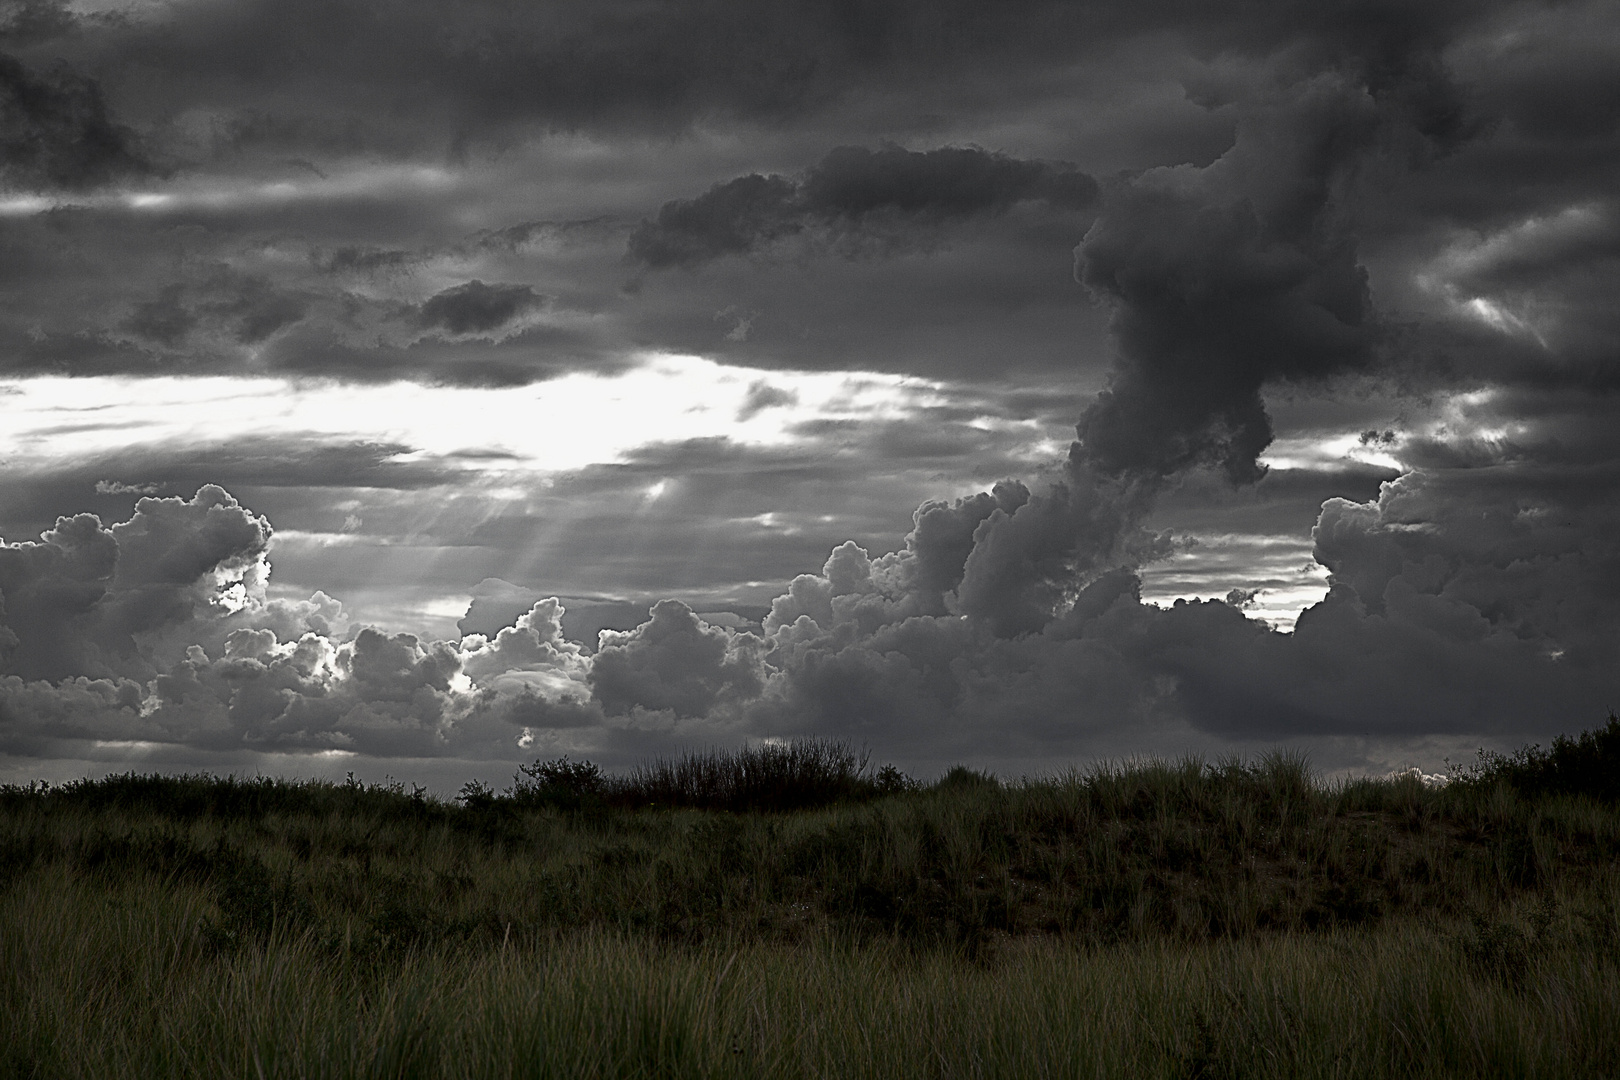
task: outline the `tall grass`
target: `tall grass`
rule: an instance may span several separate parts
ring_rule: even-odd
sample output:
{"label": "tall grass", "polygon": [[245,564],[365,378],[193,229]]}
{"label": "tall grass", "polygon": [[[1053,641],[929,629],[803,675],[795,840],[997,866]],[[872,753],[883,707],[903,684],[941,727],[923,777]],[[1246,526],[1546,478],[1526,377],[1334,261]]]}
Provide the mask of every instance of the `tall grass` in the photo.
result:
{"label": "tall grass", "polygon": [[95,897],[57,876],[5,897],[0,956],[0,1071],[13,1076],[90,1077],[874,1077],[1160,1077],[1603,1076],[1620,1068],[1620,962],[1594,953],[1572,926],[1553,929],[1517,979],[1470,962],[1446,930],[1408,922],[1381,930],[1185,945],[1164,941],[1076,949],[1045,940],[1014,944],[986,964],[879,943],[858,947],[828,939],[796,947],[718,943],[692,950],[594,932],[516,947],[412,949],[383,963],[334,956],[306,934],[276,934],[261,947],[228,956],[212,952],[194,925],[207,903],[200,895],[161,896],[152,885]]}
{"label": "tall grass", "polygon": [[[522,806],[554,805],[572,809],[587,806],[692,808],[735,812],[758,811],[782,812],[866,800],[905,790],[910,782],[890,766],[871,774],[868,756],[831,740],[807,739],[786,743],[769,743],[732,750],[689,751],[675,758],[659,758],[617,775],[605,774],[590,761],[570,761],[567,757],[523,765],[505,797]],[[462,801],[487,807],[501,798],[488,788],[474,784],[463,789]]]}
{"label": "tall grass", "polygon": [[690,756],[614,777],[585,762],[534,762],[504,794],[471,787],[456,804],[396,785],[124,776],[66,785],[0,788],[0,1076],[1405,1076],[1620,1075],[1620,807],[1587,788],[1528,781],[1493,757],[1442,789],[1408,778],[1320,784],[1299,757],[1141,763],[1010,785],[962,768],[929,786],[872,776],[859,756],[825,744]]}

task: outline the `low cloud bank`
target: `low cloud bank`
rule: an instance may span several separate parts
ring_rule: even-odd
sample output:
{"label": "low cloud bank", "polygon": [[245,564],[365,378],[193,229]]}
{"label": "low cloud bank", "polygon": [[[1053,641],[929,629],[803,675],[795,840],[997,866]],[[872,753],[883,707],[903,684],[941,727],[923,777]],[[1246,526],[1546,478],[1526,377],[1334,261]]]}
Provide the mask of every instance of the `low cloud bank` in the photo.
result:
{"label": "low cloud bank", "polygon": [[106,527],[91,514],[62,519],[38,541],[0,546],[0,752],[19,757],[63,757],[130,742],[211,751],[342,752],[381,757],[520,758],[551,750],[622,759],[675,746],[818,734],[866,744],[881,755],[934,759],[1068,759],[1330,737],[1407,741],[1428,736],[1529,737],[1582,724],[1614,700],[1620,556],[1612,504],[1544,499],[1535,507],[1507,483],[1484,491],[1487,470],[1407,473],[1369,503],[1328,500],[1315,527],[1316,558],[1332,572],[1330,595],[1303,613],[1293,634],[1278,633],[1224,601],[1142,604],[1137,569],[1165,551],[1166,538],[1144,530],[1141,488],[1072,465],[1065,479],[1038,493],[1012,481],[968,498],[919,506],[903,548],[874,557],[850,541],[833,549],[821,571],[789,582],[757,633],[709,624],[678,600],[660,601],[633,631],[603,631],[594,654],[562,636],[560,601],[546,597],[497,632],[438,642],[349,625],[340,604],[320,592],[300,603],[268,598],[272,526],[214,485],[189,498],[141,498],[130,520]]}

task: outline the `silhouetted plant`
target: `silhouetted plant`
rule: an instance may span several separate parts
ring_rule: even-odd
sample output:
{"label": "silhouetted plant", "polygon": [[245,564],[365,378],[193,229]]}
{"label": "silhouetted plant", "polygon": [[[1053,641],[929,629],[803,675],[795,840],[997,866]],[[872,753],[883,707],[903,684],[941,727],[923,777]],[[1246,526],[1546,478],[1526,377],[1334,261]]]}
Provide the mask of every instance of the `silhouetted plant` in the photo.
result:
{"label": "silhouetted plant", "polygon": [[457,801],[461,802],[467,809],[476,811],[485,809],[492,806],[497,796],[492,788],[478,780],[472,780],[463,785],[457,797]]}
{"label": "silhouetted plant", "polygon": [[550,761],[539,761],[519,766],[519,775],[513,779],[512,795],[519,801],[527,803],[570,802],[577,803],[581,800],[599,796],[604,792],[606,778],[598,766],[588,760],[572,761],[564,756]]}
{"label": "silhouetted plant", "polygon": [[959,789],[975,789],[997,787],[997,780],[991,774],[959,765],[950,768],[935,785],[939,789],[946,790]]}
{"label": "silhouetted plant", "polygon": [[1585,795],[1608,802],[1620,802],[1620,717],[1611,712],[1603,726],[1572,737],[1561,735],[1554,739],[1551,749],[1545,751],[1538,745],[1522,748],[1510,754],[1481,751],[1477,765],[1461,777],[1464,781],[1479,784],[1505,782],[1523,794],[1533,796],[1556,794]]}
{"label": "silhouetted plant", "polygon": [[735,811],[789,811],[864,799],[903,789],[905,780],[896,770],[882,782],[867,775],[869,757],[837,742],[815,738],[783,743],[769,743],[727,751],[689,752],[675,759],[657,759],[606,781],[605,796],[615,805],[629,807],[652,805]]}

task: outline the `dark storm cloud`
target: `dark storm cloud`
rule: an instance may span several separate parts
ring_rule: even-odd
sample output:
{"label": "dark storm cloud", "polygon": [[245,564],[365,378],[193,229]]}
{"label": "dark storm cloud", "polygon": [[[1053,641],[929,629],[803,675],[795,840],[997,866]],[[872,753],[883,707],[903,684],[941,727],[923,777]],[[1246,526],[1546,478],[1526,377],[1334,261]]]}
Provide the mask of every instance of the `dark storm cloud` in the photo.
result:
{"label": "dark storm cloud", "polygon": [[137,304],[122,327],[136,336],[155,343],[172,347],[178,345],[199,322],[199,316],[183,303],[183,286],[169,285],[162,289],[156,298]]}
{"label": "dark storm cloud", "polygon": [[752,174],[716,185],[696,199],[671,202],[662,207],[656,221],[645,222],[630,238],[628,256],[652,266],[694,265],[728,254],[745,254],[780,237],[801,231],[804,227],[794,209],[796,186],[784,177]]}
{"label": "dark storm cloud", "polygon": [[[1293,641],[1286,645],[1266,639],[1232,670],[1249,669],[1249,697],[1270,696],[1273,705],[1252,714],[1281,729],[1289,725],[1288,708],[1315,711],[1324,727],[1415,725],[1422,710],[1433,710],[1427,723],[1485,727],[1514,721],[1514,714],[1551,726],[1565,708],[1596,711],[1614,690],[1615,635],[1620,604],[1620,551],[1614,543],[1613,476],[1603,483],[1600,497],[1588,481],[1578,494],[1550,489],[1531,475],[1497,468],[1412,473],[1386,485],[1378,500],[1364,504],[1335,499],[1324,505],[1316,530],[1316,557],[1333,572],[1334,590],[1324,602],[1303,613]],[[1358,669],[1382,669],[1383,688],[1353,682]],[[1199,680],[1214,681],[1216,638]],[[1292,676],[1277,669],[1290,651],[1301,665]]]}
{"label": "dark storm cloud", "polygon": [[35,327],[0,327],[0,371],[7,375],[61,375],[172,374],[188,372],[190,365],[166,365],[159,356],[133,342],[116,338],[106,331],[53,331]]}
{"label": "dark storm cloud", "polygon": [[626,325],[638,338],[756,368],[887,370],[991,385],[1089,375],[1106,349],[1106,319],[1072,279],[1072,248],[1084,233],[1085,217],[1055,212],[1044,204],[1022,203],[1000,216],[958,220],[941,233],[932,227],[885,226],[885,235],[870,234],[870,247],[828,247],[799,239],[786,241],[780,257],[725,258],[706,263],[700,272],[647,273],[637,279],[640,289],[625,310]]}
{"label": "dark storm cloud", "polygon": [[[1073,82],[1083,66],[1152,40],[1163,65],[1152,77],[1186,84],[1179,106],[1207,105],[1211,132],[1256,125],[1258,113],[1323,70],[1367,92],[1380,118],[1379,149],[1400,167],[1469,168],[1445,184],[1448,196],[1471,183],[1503,196],[1492,162],[1468,154],[1521,136],[1482,40],[1524,22],[1480,5],[1276,5],[1264,10],[1038,2],[997,7],[872,4],[857,18],[825,5],[668,4],[649,10],[586,4],[524,8],[403,4],[184,6],[95,20],[34,4],[16,48],[35,72],[58,52],[102,82],[113,112],[223,187],[191,201],[62,212],[51,235],[21,236],[10,271],[30,283],[17,294],[12,371],[232,371],[263,366],[293,374],[502,385],[543,378],[649,345],[719,355],[760,366],[848,364],[978,373],[1070,368],[1094,356],[1098,321],[1048,262],[1053,251],[1071,247],[1093,212],[1089,179],[1036,159],[958,148],[921,153],[832,147],[842,140],[904,138],[909,146],[989,136],[1027,155],[1071,156],[1096,173],[1085,142],[1029,141],[1013,120],[1027,109],[1077,111],[1077,131],[1101,86]],[[635,235],[652,262],[693,264],[807,231],[833,242],[810,255],[914,253],[948,219],[951,251],[930,262],[878,258],[834,274],[783,266],[732,273],[713,260],[703,275],[659,275],[640,292],[620,289],[626,229],[673,194],[701,192],[717,172],[677,142],[668,172],[604,184],[602,201],[569,202],[581,219],[544,220],[504,170],[559,124],[597,140],[603,166],[582,166],[568,199],[580,201],[632,146],[622,125],[684,131],[691,122],[732,141],[722,175],[816,161],[791,179],[755,174],[685,201]],[[449,282],[518,282],[553,298],[531,340],[506,350],[488,311],[455,330],[423,310]],[[451,198],[375,185],[321,186],[378,157],[414,159],[473,184]],[[754,78],[737,72],[781,48],[799,54],[808,70],[777,112],[755,113]],[[1589,17],[1530,35],[1511,67],[1540,86],[1564,77],[1545,55],[1576,30],[1597,39]],[[204,304],[203,268],[224,262],[265,285],[239,312]],[[1211,425],[1250,443],[1265,436],[1254,407],[1234,390],[1215,409]],[[1207,133],[1155,150],[1148,161],[1205,161],[1217,150]],[[1293,234],[1228,222],[1236,245],[1291,244]],[[1593,291],[1583,355],[1596,356],[1612,338]],[[1225,436],[1185,417],[1187,453],[1218,453]],[[1325,242],[1294,245],[1322,271],[1307,286],[1322,287],[1333,257]],[[1404,179],[1390,214],[1410,214],[1421,185]],[[1150,394],[1121,377],[1121,408]],[[1345,244],[1353,264],[1366,245],[1349,228]],[[481,227],[470,237],[454,224],[471,213]],[[757,157],[736,146],[771,139]],[[422,344],[423,329],[452,340]]]}
{"label": "dark storm cloud", "polygon": [[859,219],[890,211],[942,219],[1001,211],[1018,201],[1039,200],[1064,209],[1083,210],[1093,205],[1099,192],[1095,181],[1069,164],[1019,160],[974,148],[950,147],[919,153],[887,145],[876,152],[859,147],[837,147],[807,173],[800,187],[800,196],[808,212],[827,218]]}
{"label": "dark storm cloud", "polygon": [[750,384],[747,397],[737,416],[738,421],[745,421],[765,410],[776,407],[796,404],[798,399],[795,393],[771,386],[767,381],[760,380]]}
{"label": "dark storm cloud", "polygon": [[[988,9],[978,0],[891,0],[853,5],[815,0],[762,6],[737,0],[642,4],[619,0],[515,6],[490,0],[465,3],[255,0],[225,6],[189,5],[117,20],[56,17],[54,47],[72,46],[99,70],[157,72],[166,76],[128,91],[148,114],[176,114],[193,104],[227,115],[234,145],[386,147],[438,139],[445,145],[535,122],[569,128],[611,126],[669,130],[700,119],[725,118],[785,123],[885,86],[914,86],[930,101],[965,84],[983,97],[1006,97],[1083,57],[1105,56],[1125,40],[1173,29],[1211,53],[1227,50],[1263,54],[1303,43],[1321,64],[1354,63],[1426,115],[1446,115],[1423,65],[1458,27],[1482,19],[1491,7],[1474,3],[1394,4],[1294,3],[1257,6],[1016,0]],[[34,36],[49,32],[51,19],[35,17]]]}
{"label": "dark storm cloud", "polygon": [[1468,294],[1475,295],[1535,287],[1566,274],[1614,271],[1614,263],[1620,259],[1620,214],[1615,205],[1598,202],[1570,207],[1556,214],[1530,220],[1491,236],[1482,242],[1457,251],[1449,261],[1449,281]]}
{"label": "dark storm cloud", "polygon": [[1552,146],[1576,147],[1594,140],[1610,140],[1620,128],[1620,91],[1611,75],[1620,53],[1614,32],[1619,19],[1611,5],[1600,3],[1574,3],[1557,5],[1509,6],[1484,25],[1484,32],[1467,36],[1452,46],[1449,58],[1454,68],[1479,87],[1479,109],[1510,125],[1516,134]]}
{"label": "dark storm cloud", "polygon": [[[1424,269],[1423,281],[1453,306],[1450,348],[1454,370],[1471,367],[1497,380],[1549,384],[1565,381],[1607,391],[1620,384],[1620,318],[1610,300],[1620,284],[1620,209],[1607,197],[1536,214],[1480,237],[1454,242]],[[1485,329],[1497,338],[1470,349],[1466,339]]]}
{"label": "dark storm cloud", "polygon": [[176,349],[195,331],[208,338],[244,345],[258,345],[285,328],[299,322],[309,310],[308,298],[281,289],[263,277],[244,274],[219,266],[209,276],[194,283],[175,283],[164,286],[155,298],[137,303],[119,328],[151,343]]}
{"label": "dark storm cloud", "polygon": [[442,329],[457,335],[476,334],[496,330],[510,323],[520,315],[543,304],[544,298],[536,295],[530,286],[519,284],[487,284],[480,280],[473,280],[437,293],[422,304],[418,313],[418,320],[423,327]]}
{"label": "dark storm cloud", "polygon": [[215,305],[213,311],[230,323],[232,335],[239,344],[257,345],[279,331],[300,321],[308,310],[306,302],[299,297],[280,292],[266,281],[250,279],[241,283],[234,296]]}
{"label": "dark storm cloud", "polygon": [[410,265],[417,258],[414,254],[404,250],[354,246],[343,246],[332,251],[316,254],[312,260],[320,268],[330,273],[339,274],[347,273],[374,274],[400,270]]}
{"label": "dark storm cloud", "polygon": [[650,267],[693,266],[730,254],[748,254],[782,238],[817,227],[838,237],[855,238],[898,222],[914,227],[1004,212],[1017,202],[1038,201],[1063,210],[1085,210],[1098,198],[1097,182],[1068,164],[1021,160],[975,148],[949,147],[919,153],[890,145],[875,151],[849,146],[835,148],[799,180],[754,174],[717,184],[697,198],[665,203],[654,220],[646,221],[629,237],[628,256]]}
{"label": "dark storm cloud", "polygon": [[[925,760],[1223,749],[1286,738],[1542,738],[1612,705],[1620,662],[1620,473],[1612,440],[1617,359],[1612,5],[1031,3],[429,5],[249,1],[87,21],[31,4],[8,47],[51,105],[4,129],[56,133],[18,158],[39,184],[89,184],[73,134],[119,119],[198,168],[297,177],[300,199],[345,162],[418,156],[471,186],[400,197],[377,186],[298,204],[224,194],[139,219],[120,203],[8,223],[6,364],[14,371],[251,371],[375,380],[519,383],[643,347],[704,352],[760,366],[871,366],[1009,380],[1033,370],[1083,371],[1103,343],[1065,258],[1089,223],[1073,267],[1111,318],[1114,371],[1056,482],[1016,482],[920,507],[895,551],[908,510],[889,474],[977,455],[984,479],[1030,471],[993,432],[964,443],[976,417],[939,412],[853,430],[841,420],[793,430],[825,455],[747,455],[721,438],[638,450],[490,515],[447,511],[427,531],[468,581],[510,571],[478,561],[491,551],[528,571],[475,594],[459,645],[351,626],[331,598],[270,599],[268,522],[218,490],[139,504],[119,526],[72,514],[1,550],[0,740],[11,752],[47,754],[71,742],[139,740],[190,748],[433,754],[612,751],[767,736],[836,735]],[[1315,518],[1314,554],[1333,588],[1287,635],[1244,617],[1245,578],[1229,602],[1142,603],[1142,575],[1177,542],[1157,531],[1168,512],[1298,536]],[[1075,71],[1149,42],[1208,120],[1108,168],[1040,125],[1058,111],[1085,133],[1092,106]],[[537,588],[548,550],[634,594],[778,576],[784,562],[821,568],[787,582],[758,627],[667,599],[591,653],[562,634],[566,604]],[[1366,372],[1433,397],[1413,412],[1297,425],[1296,451],[1366,429],[1406,475],[1346,463],[1261,472],[1279,385],[1336,397]],[[323,463],[222,456],[217,476],[285,483],[299,476],[448,491],[449,464],[406,468],[380,448],[352,448]],[[499,171],[535,132],[575,131],[544,152],[601,162],[570,175],[601,204],[554,206]],[[660,142],[660,175],[613,187],[624,132],[688,135],[723,165]],[[137,488],[206,471],[99,463],[80,480],[128,509]],[[1011,153],[825,147],[888,138],[922,146],[979,139]],[[641,265],[703,268],[622,280],[628,224],[664,204],[627,242]],[[790,405],[763,375],[743,414]],[[608,215],[570,233],[531,224],[544,215]],[[46,53],[58,49],[81,75],[50,76]],[[773,247],[798,259],[737,259]]]}
{"label": "dark storm cloud", "polygon": [[8,186],[30,190],[62,189],[80,191],[116,180],[152,174],[155,170],[140,149],[135,133],[112,120],[99,83],[60,62],[43,71],[32,70],[14,56],[0,52],[0,177]]}
{"label": "dark storm cloud", "polygon": [[1324,76],[1250,113],[1232,150],[1204,170],[1155,170],[1111,190],[1105,208],[1077,252],[1077,277],[1111,306],[1119,359],[1108,388],[1080,419],[1081,457],[1109,472],[1161,476],[1203,463],[1218,466],[1235,482],[1252,482],[1262,474],[1255,460],[1272,440],[1272,427],[1259,392],[1269,380],[1317,377],[1368,364],[1372,355],[1371,307],[1366,274],[1357,261],[1354,237],[1336,217],[1335,190],[1372,136],[1376,107],[1363,88]]}
{"label": "dark storm cloud", "polygon": [[9,43],[26,43],[58,37],[72,29],[76,19],[59,0],[8,0],[4,7],[0,7],[0,40]]}
{"label": "dark storm cloud", "polygon": [[[825,596],[814,626],[773,615],[777,678],[757,707],[785,725],[845,733],[914,732],[911,738],[961,738],[965,748],[992,718],[1002,740],[1029,745],[1119,745],[1120,732],[1137,723],[1146,742],[1154,729],[1242,740],[1376,733],[1385,736],[1557,729],[1571,712],[1595,716],[1613,690],[1618,550],[1607,509],[1539,498],[1533,486],[1498,477],[1499,489],[1486,495],[1471,474],[1408,477],[1370,504],[1331,500],[1318,527],[1318,553],[1338,582],[1328,598],[1305,612],[1294,635],[1275,634],[1224,603],[1179,603],[1167,610],[1140,604],[1130,563],[1096,577],[1067,604],[1051,603],[1040,626],[1014,639],[1001,638],[990,620],[901,618],[892,579],[859,568],[835,572],[838,551],[820,577],[796,581],[792,594]],[[1491,509],[1482,529],[1474,528],[1481,505]]]}

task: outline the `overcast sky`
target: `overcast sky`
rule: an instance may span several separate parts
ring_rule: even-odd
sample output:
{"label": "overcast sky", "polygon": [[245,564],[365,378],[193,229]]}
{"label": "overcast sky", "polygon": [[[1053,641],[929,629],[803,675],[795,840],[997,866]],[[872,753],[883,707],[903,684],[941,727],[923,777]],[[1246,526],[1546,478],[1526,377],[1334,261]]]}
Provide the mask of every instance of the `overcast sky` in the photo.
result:
{"label": "overcast sky", "polygon": [[1325,772],[1425,768],[1599,724],[1620,699],[1620,14],[1614,3],[1087,0],[457,0],[0,0],[0,781],[154,769],[402,778],[451,794],[464,779],[508,780],[517,762],[566,754],[618,766],[671,750],[811,735],[842,739],[924,776],[961,761],[1016,776],[1131,755],[1302,750]]}

